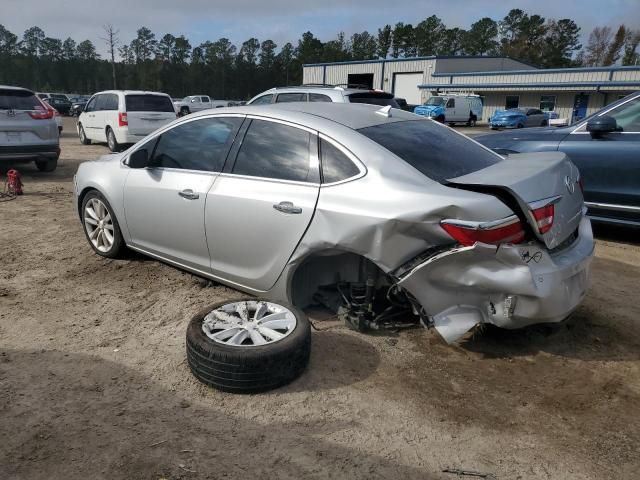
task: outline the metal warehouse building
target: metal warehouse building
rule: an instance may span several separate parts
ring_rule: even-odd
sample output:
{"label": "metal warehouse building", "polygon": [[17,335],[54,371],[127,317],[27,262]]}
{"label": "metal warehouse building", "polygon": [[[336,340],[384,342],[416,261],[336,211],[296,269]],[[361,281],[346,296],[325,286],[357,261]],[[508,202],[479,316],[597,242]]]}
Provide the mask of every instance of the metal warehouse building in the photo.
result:
{"label": "metal warehouse building", "polygon": [[560,118],[566,118],[569,122],[583,118],[622,96],[640,89],[640,66],[548,69],[543,69],[506,57],[459,57],[432,56],[407,59],[393,59],[314,64],[304,65],[303,83],[330,84],[362,84],[394,93],[398,97],[405,98],[410,105],[424,103],[430,96],[444,92],[456,92],[475,93],[482,97],[484,106],[483,121],[487,120],[496,110],[519,107],[533,107],[557,112]]}

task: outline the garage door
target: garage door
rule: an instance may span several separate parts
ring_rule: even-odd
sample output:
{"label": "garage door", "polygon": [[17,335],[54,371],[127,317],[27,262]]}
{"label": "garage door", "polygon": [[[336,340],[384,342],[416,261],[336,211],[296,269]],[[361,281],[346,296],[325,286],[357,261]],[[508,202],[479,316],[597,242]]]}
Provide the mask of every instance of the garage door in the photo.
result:
{"label": "garage door", "polygon": [[407,103],[416,105],[421,104],[421,98],[420,91],[416,86],[423,83],[423,73],[396,73],[394,76],[394,90],[393,92],[395,96],[406,99]]}

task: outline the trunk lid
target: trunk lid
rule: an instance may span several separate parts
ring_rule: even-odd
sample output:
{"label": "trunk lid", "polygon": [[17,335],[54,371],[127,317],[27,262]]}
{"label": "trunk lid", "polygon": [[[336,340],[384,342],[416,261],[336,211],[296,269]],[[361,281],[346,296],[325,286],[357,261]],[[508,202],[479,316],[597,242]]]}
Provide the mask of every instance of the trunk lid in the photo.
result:
{"label": "trunk lid", "polygon": [[164,95],[150,94],[130,94],[125,96],[125,101],[129,133],[133,135],[146,135],[171,122],[176,118],[175,109],[170,97]]}
{"label": "trunk lid", "polygon": [[[579,173],[577,168],[563,152],[546,152],[544,153],[518,154],[510,155],[503,161],[478,171],[459,177],[447,180],[449,185],[470,190],[486,193],[496,189],[507,194],[516,202],[521,214],[526,220],[534,234],[550,249],[554,249],[575,232],[578,227],[583,214],[584,200],[579,183]],[[554,204],[554,213],[553,224],[550,230],[543,234],[540,233],[532,211],[548,204]]]}

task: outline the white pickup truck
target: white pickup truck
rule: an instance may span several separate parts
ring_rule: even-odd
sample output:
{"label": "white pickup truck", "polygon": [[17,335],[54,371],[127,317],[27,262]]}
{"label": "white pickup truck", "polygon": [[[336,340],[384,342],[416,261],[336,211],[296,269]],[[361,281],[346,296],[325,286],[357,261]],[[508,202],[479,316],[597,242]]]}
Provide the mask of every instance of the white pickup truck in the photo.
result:
{"label": "white pickup truck", "polygon": [[181,116],[207,109],[227,107],[230,102],[225,100],[214,100],[205,95],[192,95],[186,97],[179,101],[174,101],[173,103],[177,113]]}

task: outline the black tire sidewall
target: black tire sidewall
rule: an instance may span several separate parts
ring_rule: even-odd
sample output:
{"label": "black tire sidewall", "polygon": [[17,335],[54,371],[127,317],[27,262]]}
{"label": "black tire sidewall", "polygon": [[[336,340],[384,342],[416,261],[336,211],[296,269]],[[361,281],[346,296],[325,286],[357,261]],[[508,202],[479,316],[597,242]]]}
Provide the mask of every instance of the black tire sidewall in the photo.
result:
{"label": "black tire sidewall", "polygon": [[[124,242],[117,218],[110,204],[102,194],[96,190],[92,190],[85,195],[82,201],[81,208],[81,221],[83,230],[88,243],[94,252],[101,256],[108,258],[115,258],[119,257],[124,246]],[[107,252],[102,252],[96,249],[90,239],[85,225],[84,216],[84,212],[87,202],[93,198],[97,198],[105,205],[113,221],[114,229],[114,241],[111,249]]]}
{"label": "black tire sidewall", "polygon": [[57,167],[58,159],[56,158],[50,158],[52,159],[42,160],[37,160],[36,159],[35,164],[37,168],[40,172],[53,172]]}
{"label": "black tire sidewall", "polygon": [[[114,152],[118,152],[119,150],[119,145],[115,136],[115,134],[111,128],[107,128],[107,143],[110,150],[110,151]],[[110,137],[112,140],[112,142],[109,141]]]}
{"label": "black tire sidewall", "polygon": [[79,128],[80,130],[79,135],[81,143],[81,144],[85,145],[89,145],[91,141],[86,137],[86,133],[82,124],[79,124]]}

